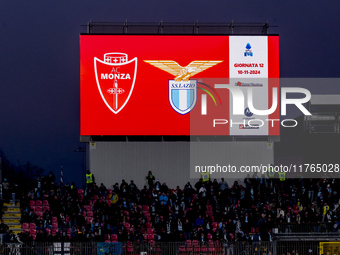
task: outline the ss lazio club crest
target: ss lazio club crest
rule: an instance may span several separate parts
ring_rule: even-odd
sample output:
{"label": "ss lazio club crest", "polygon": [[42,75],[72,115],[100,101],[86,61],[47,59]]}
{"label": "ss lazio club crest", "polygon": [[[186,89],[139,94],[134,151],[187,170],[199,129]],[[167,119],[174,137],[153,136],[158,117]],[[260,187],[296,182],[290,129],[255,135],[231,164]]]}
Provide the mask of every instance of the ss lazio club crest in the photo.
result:
{"label": "ss lazio club crest", "polygon": [[127,103],[132,93],[134,86],[136,77],[137,69],[137,59],[136,57],[131,60],[128,60],[128,55],[124,53],[115,53],[108,53],[104,54],[104,60],[101,60],[95,57],[94,60],[94,66],[96,79],[98,88],[101,96],[103,100],[106,105],[112,112],[116,114],[120,112],[124,107]]}
{"label": "ss lazio club crest", "polygon": [[177,62],[170,60],[144,60],[145,62],[150,64],[175,76],[175,80],[169,80],[169,100],[170,104],[175,111],[183,115],[191,111],[194,107],[196,103],[197,99],[197,85],[196,80],[188,80],[193,76],[223,61],[192,61],[188,66],[184,67],[180,66]]}

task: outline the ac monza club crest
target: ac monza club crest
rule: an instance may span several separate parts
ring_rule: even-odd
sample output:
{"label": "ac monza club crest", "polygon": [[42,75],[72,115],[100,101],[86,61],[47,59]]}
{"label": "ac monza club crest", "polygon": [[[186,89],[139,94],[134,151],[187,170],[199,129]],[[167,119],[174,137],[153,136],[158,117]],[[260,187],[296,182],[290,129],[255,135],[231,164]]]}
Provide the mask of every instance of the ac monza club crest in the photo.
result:
{"label": "ac monza club crest", "polygon": [[133,90],[135,82],[137,70],[137,59],[136,57],[128,61],[128,55],[124,53],[118,53],[108,53],[104,54],[104,60],[101,60],[95,57],[94,60],[94,66],[96,79],[98,88],[101,96],[103,100],[106,105],[112,112],[116,114],[120,112],[125,106],[129,100]]}

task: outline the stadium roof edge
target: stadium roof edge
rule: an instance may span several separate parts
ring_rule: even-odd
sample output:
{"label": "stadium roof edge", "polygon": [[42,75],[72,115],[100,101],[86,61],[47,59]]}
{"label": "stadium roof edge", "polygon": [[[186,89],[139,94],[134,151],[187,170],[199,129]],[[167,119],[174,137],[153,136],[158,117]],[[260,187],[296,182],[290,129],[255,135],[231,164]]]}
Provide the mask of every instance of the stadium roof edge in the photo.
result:
{"label": "stadium roof edge", "polygon": [[269,25],[269,22],[257,23],[202,23],[197,22],[191,23],[169,22],[146,22],[142,23],[134,22],[94,22],[90,21],[87,25],[81,25],[87,28],[87,32],[85,34],[157,34],[204,34],[235,35],[269,35],[269,28],[277,28],[278,26]]}

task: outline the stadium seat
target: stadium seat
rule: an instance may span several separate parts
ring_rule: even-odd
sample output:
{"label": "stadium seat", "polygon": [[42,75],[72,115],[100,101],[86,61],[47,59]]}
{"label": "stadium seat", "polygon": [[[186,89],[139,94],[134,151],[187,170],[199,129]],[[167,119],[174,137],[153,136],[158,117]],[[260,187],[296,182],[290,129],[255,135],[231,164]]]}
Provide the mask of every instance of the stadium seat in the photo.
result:
{"label": "stadium seat", "polygon": [[205,253],[207,253],[208,249],[206,245],[202,245],[200,251],[200,252]]}
{"label": "stadium seat", "polygon": [[213,239],[212,234],[208,233],[207,236],[208,240],[212,240]]}
{"label": "stadium seat", "polygon": [[179,246],[179,252],[181,253],[185,253],[186,251],[186,249],[184,245],[180,245],[182,246]]}
{"label": "stadium seat", "polygon": [[36,206],[36,211],[42,211],[42,206]]}
{"label": "stadium seat", "polygon": [[29,224],[27,223],[23,223],[22,225],[22,229],[28,231],[29,229]]}
{"label": "stadium seat", "polygon": [[110,235],[109,234],[105,234],[104,237],[105,241],[109,240],[110,242],[111,240]]}
{"label": "stadium seat", "polygon": [[36,229],[36,224],[34,223],[30,223],[30,229]]}
{"label": "stadium seat", "polygon": [[149,211],[149,206],[147,205],[143,205],[142,209],[144,210],[142,211]]}
{"label": "stadium seat", "polygon": [[49,206],[49,204],[48,200],[43,200],[43,206]]}
{"label": "stadium seat", "polygon": [[36,229],[32,229],[31,227],[30,232],[31,236],[32,235],[36,234]]}
{"label": "stadium seat", "polygon": [[29,205],[31,206],[35,206],[35,201],[34,200],[30,200]]}
{"label": "stadium seat", "polygon": [[211,224],[212,228],[217,228],[217,222],[214,222]]}
{"label": "stadium seat", "polygon": [[57,222],[57,217],[52,217],[52,223],[55,222]]}
{"label": "stadium seat", "polygon": [[87,222],[90,223],[93,221],[93,217],[86,217]]}
{"label": "stadium seat", "polygon": [[50,211],[50,207],[47,205],[43,206],[42,205],[42,210],[43,212],[48,211]]}
{"label": "stadium seat", "polygon": [[111,199],[107,199],[106,201],[110,208],[111,204]]}
{"label": "stadium seat", "polygon": [[35,212],[36,208],[36,206],[30,206],[30,209]]}
{"label": "stadium seat", "polygon": [[143,236],[144,240],[148,240],[148,234],[143,234]]}
{"label": "stadium seat", "polygon": [[215,247],[209,247],[208,249],[209,253],[214,253],[215,251]]}
{"label": "stadium seat", "polygon": [[84,190],[82,189],[78,189],[78,194],[83,194],[84,192]]}
{"label": "stadium seat", "polygon": [[147,228],[147,234],[153,234],[154,233],[152,228]]}
{"label": "stadium seat", "polygon": [[117,234],[111,234],[111,241],[117,241],[118,239],[118,238]]}
{"label": "stadium seat", "polygon": [[89,217],[93,217],[93,212],[91,211],[87,211],[86,215]]}
{"label": "stadium seat", "polygon": [[45,230],[47,234],[50,234],[51,233],[51,229],[47,228]]}
{"label": "stadium seat", "polygon": [[187,248],[189,245],[191,248],[192,244],[191,240],[186,240],[186,244]]}
{"label": "stadium seat", "polygon": [[131,229],[130,228],[130,223],[126,222],[125,221],[124,225],[127,230]]}
{"label": "stadium seat", "polygon": [[208,205],[206,206],[207,210],[208,211],[212,211],[212,205]]}
{"label": "stadium seat", "polygon": [[148,234],[148,240],[154,240],[154,234]]}
{"label": "stadium seat", "polygon": [[36,206],[42,206],[42,200],[36,200]]}
{"label": "stadium seat", "polygon": [[193,246],[194,252],[194,253],[199,254],[200,254],[201,250],[200,252],[200,246],[199,245],[197,246]]}
{"label": "stadium seat", "polygon": [[85,206],[86,211],[92,211],[93,207],[90,205],[86,205],[88,206]]}
{"label": "stadium seat", "polygon": [[58,229],[58,223],[52,223],[52,228],[54,229]]}
{"label": "stadium seat", "polygon": [[199,244],[198,240],[193,240],[192,242],[192,246],[195,247],[199,246]]}
{"label": "stadium seat", "polygon": [[152,228],[152,223],[150,222],[146,222],[146,227],[148,228]]}
{"label": "stadium seat", "polygon": [[35,212],[38,217],[42,217],[43,216],[43,212],[41,211],[37,211]]}

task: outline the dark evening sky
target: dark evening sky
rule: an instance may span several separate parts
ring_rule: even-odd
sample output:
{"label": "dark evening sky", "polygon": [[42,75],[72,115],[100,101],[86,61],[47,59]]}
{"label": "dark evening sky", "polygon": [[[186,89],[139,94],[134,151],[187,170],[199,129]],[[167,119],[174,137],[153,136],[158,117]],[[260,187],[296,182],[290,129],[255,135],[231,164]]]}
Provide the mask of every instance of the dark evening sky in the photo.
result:
{"label": "dark evening sky", "polygon": [[[65,180],[70,181],[81,176],[82,160],[81,153],[75,153],[74,148],[82,145],[79,140],[79,34],[86,31],[85,25],[91,20],[95,22],[161,22],[176,22],[229,23],[232,19],[235,23],[266,22],[277,27],[268,32],[280,34],[280,72],[282,77],[339,77],[340,40],[339,29],[340,20],[339,15],[340,1],[278,1],[266,0],[240,1],[214,0],[210,1],[194,0],[187,1],[180,0],[116,1],[110,0],[91,1],[87,0],[57,1],[16,0],[16,1],[0,1],[0,147],[11,161],[23,163],[27,161],[44,168],[47,172],[52,169],[59,177],[60,165],[63,164]],[[340,93],[340,89],[336,84],[332,86],[307,88],[313,93]]]}

